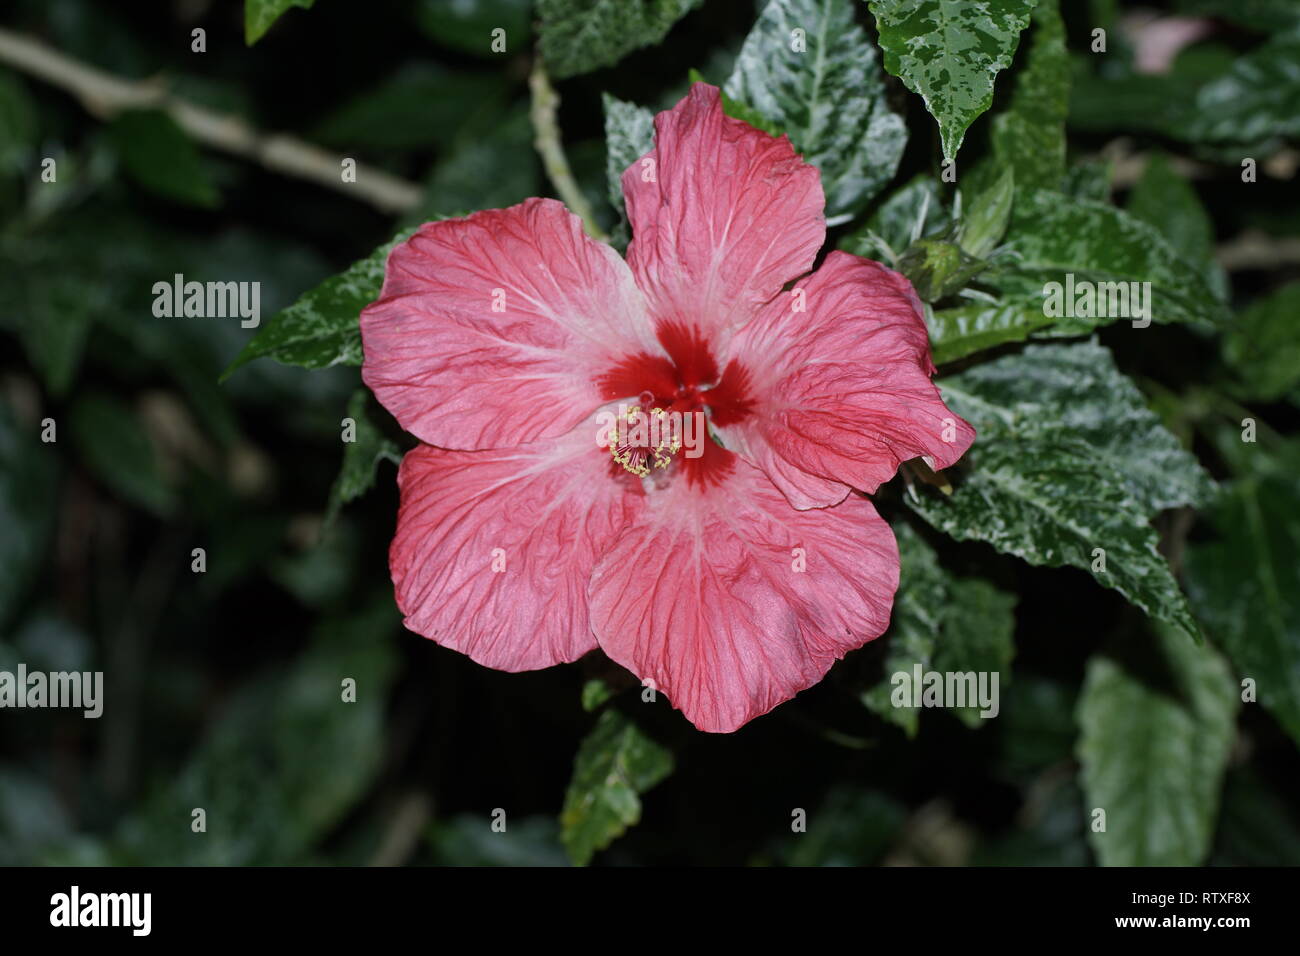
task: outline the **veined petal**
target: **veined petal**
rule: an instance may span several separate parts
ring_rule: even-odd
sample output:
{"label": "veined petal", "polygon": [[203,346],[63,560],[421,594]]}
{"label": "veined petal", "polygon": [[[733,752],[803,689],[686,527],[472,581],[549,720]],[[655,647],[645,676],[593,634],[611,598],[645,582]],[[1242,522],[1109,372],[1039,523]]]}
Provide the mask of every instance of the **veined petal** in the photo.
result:
{"label": "veined petal", "polygon": [[584,235],[580,220],[555,200],[532,199],[507,209],[482,211],[464,219],[428,223],[389,255],[381,298],[361,312],[361,328],[365,353],[363,379],[404,428],[426,442],[447,448],[478,449],[506,447],[565,434],[603,402],[598,378],[631,355],[662,355],[631,272],[613,249]]}
{"label": "veined petal", "polygon": [[423,444],[405,455],[398,475],[401,504],[389,561],[398,605],[410,630],[467,655],[482,665],[508,671],[530,670],[570,661],[597,647],[588,624],[587,586],[593,565],[639,511],[643,501],[640,484],[625,473],[612,471],[609,453],[596,446],[596,425],[586,422],[564,438],[498,451],[447,451]]}
{"label": "veined petal", "polygon": [[825,238],[824,199],[818,170],[799,159],[786,136],[775,138],[739,120],[724,115],[718,89],[698,82],[677,106],[656,116],[656,148],[622,174],[622,182],[633,235],[627,258],[657,325],[699,330],[705,339],[721,348],[730,333],[745,323],[789,281],[807,272]]}
{"label": "veined petal", "polygon": [[887,627],[899,572],[899,556],[893,533],[866,499],[855,496],[835,508],[796,512],[759,470],[715,445],[706,481],[679,480],[648,498],[645,512],[596,565],[591,582],[591,623],[599,644],[610,657],[663,692],[701,731],[730,732],[819,681],[838,657],[880,635]]}
{"label": "veined petal", "polygon": [[928,455],[939,470],[959,460],[974,439],[974,429],[945,406],[931,378],[934,371],[921,305],[907,280],[876,262],[833,251],[815,273],[776,300],[734,338],[719,388],[741,379],[748,403],[745,415],[715,415],[714,425],[724,444],[760,466],[797,509],[821,508],[843,500],[850,487],[870,493],[895,474],[901,461]]}

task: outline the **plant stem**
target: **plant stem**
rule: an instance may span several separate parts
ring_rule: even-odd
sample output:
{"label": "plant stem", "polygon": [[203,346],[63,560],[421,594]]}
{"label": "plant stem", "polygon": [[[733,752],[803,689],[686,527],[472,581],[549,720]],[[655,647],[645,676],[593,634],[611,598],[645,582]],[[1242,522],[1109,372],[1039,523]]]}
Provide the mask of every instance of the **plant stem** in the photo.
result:
{"label": "plant stem", "polygon": [[557,117],[557,111],[560,100],[550,83],[542,58],[536,55],[529,80],[532,102],[530,114],[535,134],[534,144],[549,178],[560,198],[583,222],[586,231],[592,239],[605,241],[608,237],[595,221],[594,211],[574,178],[563,148]]}

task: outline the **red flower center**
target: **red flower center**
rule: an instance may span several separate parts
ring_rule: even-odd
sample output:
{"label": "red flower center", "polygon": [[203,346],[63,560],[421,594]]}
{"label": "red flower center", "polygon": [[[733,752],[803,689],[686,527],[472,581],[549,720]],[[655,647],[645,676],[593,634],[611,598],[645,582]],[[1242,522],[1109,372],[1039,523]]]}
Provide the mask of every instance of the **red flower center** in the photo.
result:
{"label": "red flower center", "polygon": [[628,357],[599,379],[602,396],[607,401],[633,395],[639,396],[638,403],[646,407],[686,413],[709,409],[715,423],[721,426],[739,422],[752,411],[753,402],[749,395],[749,374],[743,366],[733,360],[721,375],[712,353],[697,327],[671,322],[660,325],[658,336],[668,357],[643,353]]}
{"label": "red flower center", "polygon": [[709,347],[697,327],[671,322],[662,324],[657,335],[668,356],[640,353],[624,360],[599,379],[602,397],[609,402],[630,395],[639,396],[621,412],[619,438],[610,445],[615,462],[639,477],[649,474],[652,467],[666,468],[674,457],[680,455],[689,480],[710,481],[729,469],[729,459],[708,432],[706,409],[715,425],[736,424],[752,411],[748,371],[734,359],[721,374]]}

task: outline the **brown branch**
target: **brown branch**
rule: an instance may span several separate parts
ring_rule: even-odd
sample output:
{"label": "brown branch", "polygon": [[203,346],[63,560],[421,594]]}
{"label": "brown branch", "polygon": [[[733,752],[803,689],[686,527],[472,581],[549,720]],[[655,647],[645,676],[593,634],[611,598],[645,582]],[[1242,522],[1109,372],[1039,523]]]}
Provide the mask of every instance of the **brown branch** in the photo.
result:
{"label": "brown branch", "polygon": [[1259,230],[1251,229],[1216,247],[1215,258],[1224,269],[1231,271],[1250,269],[1266,270],[1286,266],[1300,265],[1300,239],[1292,237],[1281,237],[1271,236]]}
{"label": "brown branch", "polygon": [[414,209],[423,199],[423,190],[418,185],[358,162],[355,182],[341,181],[341,156],[290,136],[258,131],[241,118],[212,111],[171,95],[158,77],[143,81],[127,80],[102,71],[70,57],[30,37],[0,28],[0,61],[72,94],[93,115],[103,121],[129,109],[158,109],[164,111],[193,138],[206,145],[253,161],[272,171],[311,182],[363,200],[385,212],[396,213]]}
{"label": "brown branch", "polygon": [[400,866],[411,856],[418,846],[432,817],[433,805],[427,794],[419,791],[412,791],[403,796],[389,818],[389,824],[379,845],[367,865],[378,867]]}

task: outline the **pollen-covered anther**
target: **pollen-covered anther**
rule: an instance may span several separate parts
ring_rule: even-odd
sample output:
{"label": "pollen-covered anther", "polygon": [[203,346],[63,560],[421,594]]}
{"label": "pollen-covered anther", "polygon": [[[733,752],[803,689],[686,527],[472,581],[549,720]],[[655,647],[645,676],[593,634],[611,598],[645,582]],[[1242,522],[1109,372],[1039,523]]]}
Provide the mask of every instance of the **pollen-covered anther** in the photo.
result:
{"label": "pollen-covered anther", "polygon": [[632,406],[624,411],[619,420],[615,439],[609,446],[613,460],[629,472],[639,477],[649,477],[652,468],[666,469],[682,446],[680,438],[672,427],[672,418],[661,408],[652,408],[647,414],[640,406]]}

